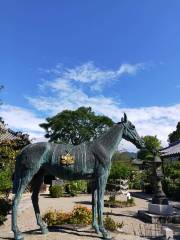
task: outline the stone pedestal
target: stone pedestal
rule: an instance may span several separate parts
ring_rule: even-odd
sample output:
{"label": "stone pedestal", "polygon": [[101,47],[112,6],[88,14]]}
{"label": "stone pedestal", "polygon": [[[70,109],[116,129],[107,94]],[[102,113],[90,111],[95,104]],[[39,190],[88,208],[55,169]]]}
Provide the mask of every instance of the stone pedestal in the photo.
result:
{"label": "stone pedestal", "polygon": [[161,215],[168,216],[173,214],[173,207],[171,205],[167,205],[157,204],[149,203],[148,206],[148,212],[152,214]]}
{"label": "stone pedestal", "polygon": [[138,212],[138,216],[140,219],[146,221],[144,222],[155,223],[172,223],[179,224],[180,222],[180,214],[176,213],[175,213],[171,215],[164,215],[149,213],[148,211],[144,210],[139,210]]}
{"label": "stone pedestal", "polygon": [[153,198],[152,199],[151,203],[148,204],[148,209],[146,210],[139,210],[138,213],[139,218],[151,223],[180,223],[180,212],[177,210],[173,209],[173,206],[169,205],[168,200],[164,192],[163,193],[162,185],[161,181],[163,177],[163,175],[161,167],[162,162],[156,151],[154,151],[154,158],[152,162],[153,164],[153,171],[155,186],[155,194]]}

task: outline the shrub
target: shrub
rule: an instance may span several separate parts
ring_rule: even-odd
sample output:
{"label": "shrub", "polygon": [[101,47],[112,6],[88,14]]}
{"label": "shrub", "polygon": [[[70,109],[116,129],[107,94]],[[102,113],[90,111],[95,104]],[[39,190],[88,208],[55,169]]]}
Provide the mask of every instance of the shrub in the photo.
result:
{"label": "shrub", "polygon": [[110,195],[109,200],[105,200],[104,203],[105,207],[110,207],[115,208],[120,207],[118,208],[129,207],[135,206],[134,198],[129,199],[126,201],[115,200],[115,199],[112,195],[111,197]]}
{"label": "shrub", "polygon": [[0,192],[1,192],[6,195],[7,199],[9,194],[10,192],[10,191],[12,188],[12,173],[10,168],[5,168],[7,169],[1,169],[0,172]]}
{"label": "shrub", "polygon": [[71,217],[70,213],[65,213],[61,211],[51,210],[50,210],[43,216],[43,220],[47,223],[48,226],[52,226],[65,224],[69,223],[70,217]]}
{"label": "shrub", "polygon": [[11,201],[4,198],[0,198],[0,225],[3,224],[3,223],[6,219],[6,215],[8,214],[11,209]]}
{"label": "shrub", "polygon": [[112,232],[117,230],[118,228],[122,228],[124,226],[123,222],[119,223],[115,222],[112,218],[107,215],[104,220],[104,226],[107,230],[112,231]]}
{"label": "shrub", "polygon": [[91,210],[86,207],[82,206],[75,206],[72,212],[66,213],[61,211],[51,210],[46,213],[43,217],[43,219],[48,225],[49,226],[59,225],[66,224],[73,224],[88,225],[91,223],[92,219],[92,214]]}
{"label": "shrub", "polygon": [[[90,225],[92,222],[92,212],[89,208],[82,206],[78,205],[80,206],[75,206],[73,210],[72,211],[67,213],[65,212],[53,210],[49,210],[43,217],[43,219],[47,224],[49,226],[61,225],[65,224],[84,225]],[[114,231],[118,229],[118,228],[122,228],[124,224],[123,223],[116,223],[113,219],[108,216],[106,216],[104,220],[104,224],[107,230]]]}
{"label": "shrub", "polygon": [[86,207],[82,206],[78,206],[74,208],[71,215],[70,223],[73,224],[78,224],[87,225],[91,224],[92,220],[92,211]]}
{"label": "shrub", "polygon": [[139,171],[132,171],[132,174],[130,179],[129,180],[129,188],[132,189],[136,189],[141,190],[142,188],[142,181],[143,183],[142,178],[142,173]]}
{"label": "shrub", "polygon": [[87,192],[87,182],[83,180],[79,180],[77,181],[71,181],[68,183],[67,183],[65,187],[68,194],[72,195],[70,196],[75,196],[80,193],[85,192],[83,193]]}
{"label": "shrub", "polygon": [[0,214],[0,225],[2,225],[6,220],[6,216]]}
{"label": "shrub", "polygon": [[52,186],[51,186],[49,190],[50,190],[50,196],[53,198],[58,198],[63,196],[64,192],[64,186],[62,185],[54,185]]}
{"label": "shrub", "polygon": [[163,187],[163,189],[165,193],[167,196],[168,197],[174,200],[179,201],[180,201],[180,179],[174,180],[173,180],[169,178],[165,178],[162,183]]}
{"label": "shrub", "polygon": [[176,162],[170,163],[168,162],[164,164],[164,176],[165,176],[162,182],[163,186],[163,189],[165,193],[168,197],[177,201],[179,201],[180,199],[180,162]]}
{"label": "shrub", "polygon": [[120,161],[116,161],[112,163],[111,171],[110,172],[109,179],[118,179],[123,178],[121,179],[126,179],[130,178],[130,177],[132,174],[133,169],[131,165],[122,163]]}

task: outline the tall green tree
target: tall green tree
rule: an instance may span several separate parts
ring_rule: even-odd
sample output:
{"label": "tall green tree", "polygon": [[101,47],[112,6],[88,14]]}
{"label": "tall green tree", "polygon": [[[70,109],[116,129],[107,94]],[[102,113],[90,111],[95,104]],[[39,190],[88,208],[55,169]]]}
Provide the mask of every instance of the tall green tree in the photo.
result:
{"label": "tall green tree", "polygon": [[77,145],[83,142],[92,140],[96,138],[102,133],[109,127],[112,126],[113,122],[109,117],[96,115],[95,114],[90,107],[86,108],[87,107],[81,107],[74,111],[69,110],[65,110],[50,118],[46,119],[47,123],[43,123],[39,125],[44,129],[45,129],[46,133],[45,137],[49,139],[50,142],[65,143],[69,143],[75,145]]}
{"label": "tall green tree", "polygon": [[158,136],[154,136],[148,135],[146,136],[144,136],[143,139],[145,143],[145,149],[141,149],[137,154],[137,158],[144,160],[150,159],[149,160],[152,158],[152,153],[154,149],[159,150],[161,147],[161,141],[156,137]]}
{"label": "tall green tree", "polygon": [[176,130],[169,134],[168,138],[168,142],[171,143],[176,142],[174,141],[180,140],[180,123],[179,121],[176,127]]}
{"label": "tall green tree", "polygon": [[129,152],[123,152],[117,151],[113,154],[112,158],[112,162],[119,161],[123,162],[128,164],[131,163],[132,159],[128,153]]}
{"label": "tall green tree", "polygon": [[[0,135],[1,139],[0,144],[0,192],[4,194],[5,192],[6,197],[7,197],[12,186],[12,177],[14,170],[15,164],[15,160],[18,153],[23,147],[30,143],[29,136],[20,132],[15,132],[9,129],[5,128],[5,123],[4,122],[0,117],[0,122],[4,127],[0,127]],[[13,140],[9,138],[10,139],[7,138],[8,134],[5,133],[10,133],[17,137],[17,138]]]}

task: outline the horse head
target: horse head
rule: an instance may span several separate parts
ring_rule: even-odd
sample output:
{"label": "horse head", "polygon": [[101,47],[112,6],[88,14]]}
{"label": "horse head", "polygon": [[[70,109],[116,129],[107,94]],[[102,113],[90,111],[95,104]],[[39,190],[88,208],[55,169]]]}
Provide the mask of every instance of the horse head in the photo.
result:
{"label": "horse head", "polygon": [[145,146],[145,144],[143,140],[139,135],[136,130],[135,126],[129,121],[128,122],[127,116],[124,112],[124,117],[122,118],[120,123],[118,124],[122,124],[124,128],[122,137],[126,140],[131,142],[132,143],[138,148],[144,148]]}

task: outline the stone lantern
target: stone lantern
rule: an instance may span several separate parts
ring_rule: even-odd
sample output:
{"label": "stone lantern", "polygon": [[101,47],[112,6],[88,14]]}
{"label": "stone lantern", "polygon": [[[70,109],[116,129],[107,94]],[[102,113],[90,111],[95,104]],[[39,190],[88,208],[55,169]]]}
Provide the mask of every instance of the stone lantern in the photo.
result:
{"label": "stone lantern", "polygon": [[162,185],[161,181],[163,177],[162,168],[162,161],[157,152],[158,151],[154,151],[154,156],[152,164],[153,164],[153,177],[155,189],[155,193],[153,198],[152,199],[151,203],[149,203],[148,207],[148,211],[151,213],[165,215],[171,215],[173,212],[173,207],[170,205],[169,204],[168,200],[164,192],[163,193]]}

